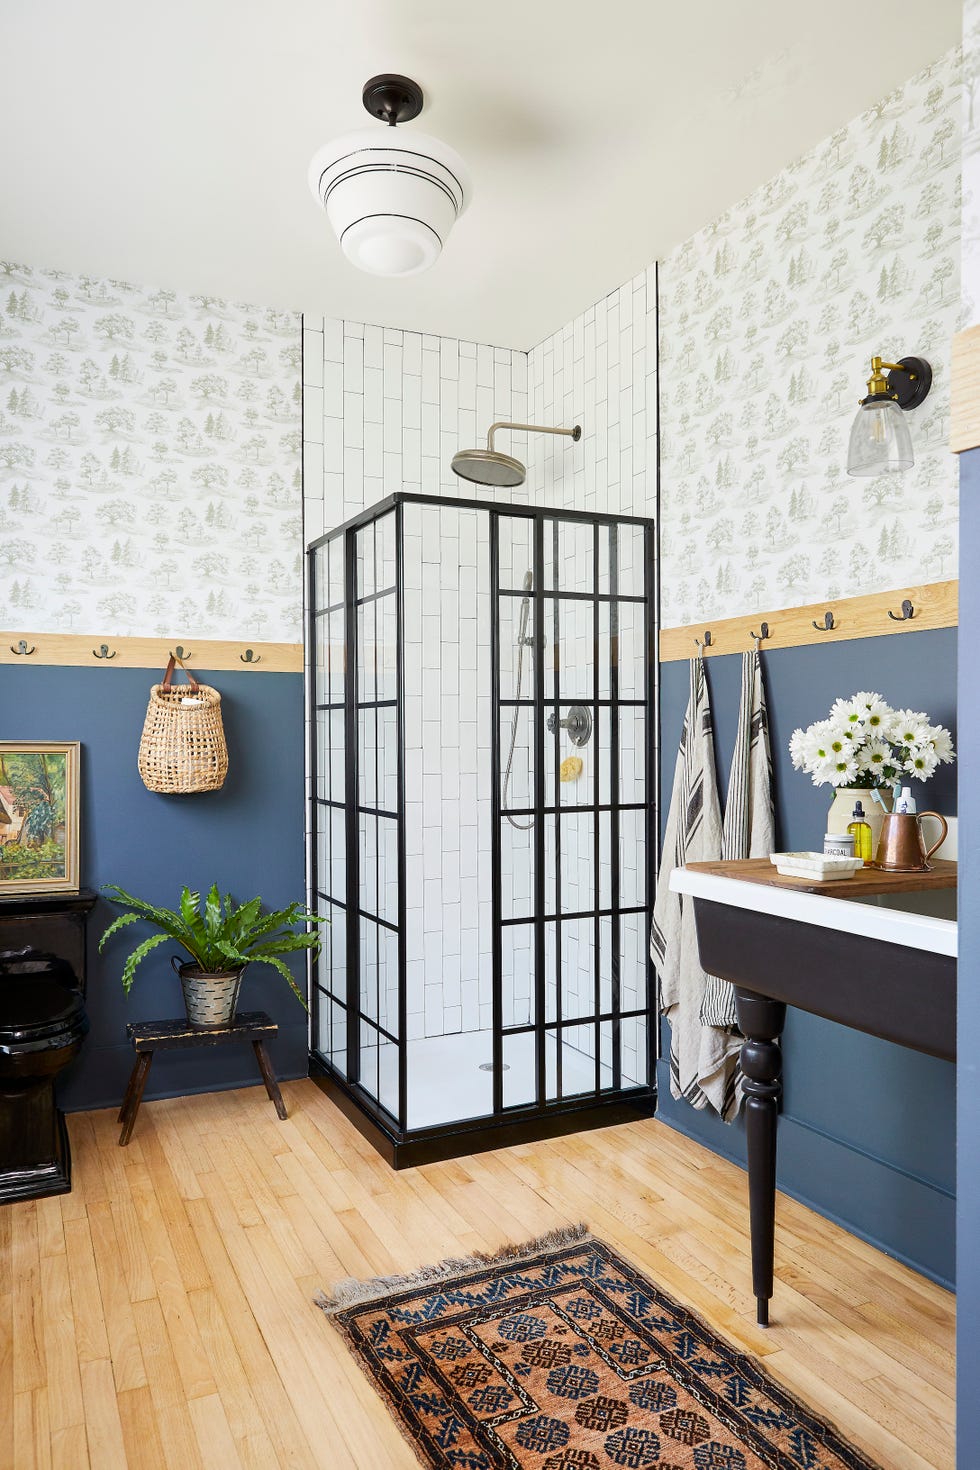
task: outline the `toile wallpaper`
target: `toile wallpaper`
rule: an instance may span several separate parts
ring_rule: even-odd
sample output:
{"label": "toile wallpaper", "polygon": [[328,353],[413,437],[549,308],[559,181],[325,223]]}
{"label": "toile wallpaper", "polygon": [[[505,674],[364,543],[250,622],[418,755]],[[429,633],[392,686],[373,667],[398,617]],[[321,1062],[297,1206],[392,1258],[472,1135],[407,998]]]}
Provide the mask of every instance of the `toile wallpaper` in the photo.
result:
{"label": "toile wallpaper", "polygon": [[[668,626],[948,579],[957,575],[957,470],[948,448],[948,342],[959,326],[961,54],[956,50],[922,72],[671,253],[660,273],[660,416],[662,483],[662,622]],[[911,417],[916,466],[907,473],[862,481],[845,473],[849,430],[874,352],[889,358],[919,353],[933,364],[931,397]]]}
{"label": "toile wallpaper", "polygon": [[110,636],[174,636],[295,642],[302,638],[301,331],[298,314],[0,262],[0,628]]}
{"label": "toile wallpaper", "polygon": [[962,239],[962,271],[963,327],[980,323],[980,0],[966,0],[964,7],[963,42],[962,164],[963,176]]}

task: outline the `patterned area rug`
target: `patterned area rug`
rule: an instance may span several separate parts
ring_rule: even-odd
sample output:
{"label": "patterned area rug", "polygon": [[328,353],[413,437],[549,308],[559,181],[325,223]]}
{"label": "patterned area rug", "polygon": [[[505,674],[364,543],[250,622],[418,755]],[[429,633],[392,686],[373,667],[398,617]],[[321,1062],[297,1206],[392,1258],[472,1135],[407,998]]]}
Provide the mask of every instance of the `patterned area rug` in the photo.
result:
{"label": "patterned area rug", "polygon": [[407,1277],[339,1285],[332,1296],[318,1299],[377,1386],[423,1465],[442,1470],[726,1470],[880,1470],[874,1464],[769,1377],[756,1360],[731,1348],[703,1322],[620,1258],[610,1247],[578,1227],[487,1257],[445,1262]]}

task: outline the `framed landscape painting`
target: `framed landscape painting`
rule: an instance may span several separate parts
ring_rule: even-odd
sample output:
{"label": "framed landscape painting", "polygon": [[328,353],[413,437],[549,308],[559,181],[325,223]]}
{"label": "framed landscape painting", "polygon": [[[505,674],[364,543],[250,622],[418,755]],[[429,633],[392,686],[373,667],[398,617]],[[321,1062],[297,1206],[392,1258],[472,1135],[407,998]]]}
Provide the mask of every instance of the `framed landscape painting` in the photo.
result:
{"label": "framed landscape painting", "polygon": [[0,897],[34,893],[78,892],[79,885],[79,742],[0,742]]}

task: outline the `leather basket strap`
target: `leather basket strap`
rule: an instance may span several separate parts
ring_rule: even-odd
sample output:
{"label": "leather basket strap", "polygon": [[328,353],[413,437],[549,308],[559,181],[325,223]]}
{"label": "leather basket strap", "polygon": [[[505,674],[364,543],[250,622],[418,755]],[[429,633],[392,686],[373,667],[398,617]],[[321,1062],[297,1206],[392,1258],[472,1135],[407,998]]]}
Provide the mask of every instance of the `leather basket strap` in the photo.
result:
{"label": "leather basket strap", "polygon": [[186,675],[190,689],[194,692],[199,691],[200,686],[190,671],[186,667],[182,660],[171,654],[167,665],[163,682],[161,687],[163,692],[167,693],[171,692],[173,674],[175,670],[175,664],[179,664]]}

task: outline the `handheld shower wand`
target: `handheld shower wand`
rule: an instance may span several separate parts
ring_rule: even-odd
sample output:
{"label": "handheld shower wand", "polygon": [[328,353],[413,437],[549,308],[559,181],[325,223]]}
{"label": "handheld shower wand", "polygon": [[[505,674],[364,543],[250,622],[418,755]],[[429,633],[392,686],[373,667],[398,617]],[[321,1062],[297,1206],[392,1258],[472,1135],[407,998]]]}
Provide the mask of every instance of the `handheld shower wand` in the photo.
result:
{"label": "handheld shower wand", "polygon": [[[520,610],[518,635],[516,644],[517,656],[515,707],[513,713],[509,751],[506,763],[501,802],[502,807],[506,810],[509,785],[515,750],[520,709],[524,652],[525,646],[533,649],[534,641],[533,636],[529,637],[527,631],[530,612],[530,594],[533,589],[533,573],[529,569],[523,577],[523,596]],[[511,826],[518,830],[529,831],[534,826],[533,818],[527,823],[518,822],[508,814],[507,819]]]}

